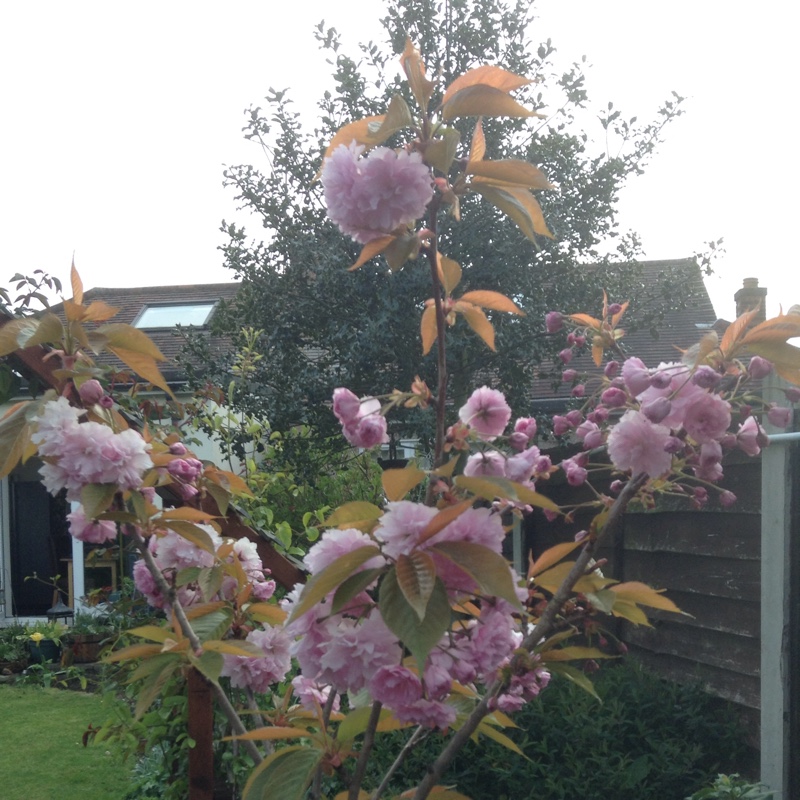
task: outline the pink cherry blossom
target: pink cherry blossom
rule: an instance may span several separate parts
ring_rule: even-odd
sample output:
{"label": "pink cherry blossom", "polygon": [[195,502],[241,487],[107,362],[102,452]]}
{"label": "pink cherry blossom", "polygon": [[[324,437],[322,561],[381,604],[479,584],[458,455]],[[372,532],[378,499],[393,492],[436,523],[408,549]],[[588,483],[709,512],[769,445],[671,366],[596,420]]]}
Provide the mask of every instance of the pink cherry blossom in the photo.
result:
{"label": "pink cherry blossom", "polygon": [[651,378],[650,373],[643,361],[635,357],[631,357],[626,360],[622,367],[622,377],[631,395],[637,397],[650,387],[651,383]]}
{"label": "pink cherry blossom", "polygon": [[758,380],[763,379],[772,372],[773,366],[771,362],[766,359],[759,356],[753,356],[748,366],[748,372],[751,378]]}
{"label": "pink cherry blossom", "polygon": [[691,404],[686,408],[683,419],[683,425],[688,434],[697,442],[702,444],[710,442],[719,438],[726,432],[731,423],[730,405],[718,395],[704,392],[696,396]]}
{"label": "pink cherry blossom", "polygon": [[459,411],[459,417],[463,423],[470,425],[482,438],[490,439],[502,434],[511,417],[511,410],[502,393],[489,387],[483,386],[473,392],[467,402]]}
{"label": "pink cherry blossom", "polygon": [[102,544],[116,539],[117,535],[116,523],[108,520],[91,520],[86,517],[82,506],[78,506],[74,511],[67,515],[70,533],[74,538],[84,542]]}
{"label": "pink cherry blossom", "polygon": [[418,153],[398,152],[385,147],[376,147],[364,158],[359,158],[365,148],[353,142],[348,146],[340,145],[325,162],[322,172],[322,181],[329,217],[344,233],[363,244],[390,233],[402,225],[408,225],[421,217],[433,196],[432,174]]}
{"label": "pink cherry blossom", "polygon": [[631,470],[633,475],[644,473],[653,478],[659,477],[670,469],[673,458],[664,449],[670,434],[669,428],[651,423],[641,412],[629,410],[625,413],[617,425],[612,428],[608,438],[608,452],[614,466],[621,470]]}
{"label": "pink cherry blossom", "polygon": [[749,456],[754,456],[759,454],[761,450],[760,441],[760,429],[757,421],[754,416],[749,416],[740,427],[737,436],[737,446]]}
{"label": "pink cherry blossom", "polygon": [[776,427],[785,428],[792,422],[793,416],[793,412],[791,408],[773,406],[768,409],[767,416],[770,423]]}
{"label": "pink cherry blossom", "polygon": [[98,403],[105,393],[103,388],[99,381],[95,379],[91,379],[81,384],[78,391],[82,403],[87,406],[90,406]]}
{"label": "pink cherry blossom", "polygon": [[554,311],[546,313],[545,320],[545,325],[548,333],[557,333],[563,328],[564,322],[563,316],[560,312]]}
{"label": "pink cherry blossom", "polygon": [[464,468],[464,475],[468,476],[496,476],[501,477],[505,475],[506,469],[506,461],[502,454],[496,451],[489,451],[482,453],[475,453],[469,456],[466,464]]}
{"label": "pink cherry blossom", "polygon": [[[310,549],[302,561],[311,574],[317,574],[339,558],[362,547],[375,546],[376,542],[360,530],[352,529],[332,529],[325,531],[319,542],[315,543]],[[377,555],[367,561],[359,567],[358,571],[375,568],[379,568],[386,563],[384,558]]]}
{"label": "pink cherry blossom", "polygon": [[405,707],[422,698],[422,684],[418,676],[407,668],[398,664],[385,666],[378,669],[369,681],[369,692],[373,699],[393,709]]}
{"label": "pink cherry blossom", "polygon": [[267,693],[271,684],[283,681],[291,666],[290,646],[292,641],[283,627],[268,627],[263,630],[252,630],[245,639],[263,651],[264,657],[250,657],[225,654],[221,675],[230,678],[231,686],[238,688],[249,688],[258,693]]}

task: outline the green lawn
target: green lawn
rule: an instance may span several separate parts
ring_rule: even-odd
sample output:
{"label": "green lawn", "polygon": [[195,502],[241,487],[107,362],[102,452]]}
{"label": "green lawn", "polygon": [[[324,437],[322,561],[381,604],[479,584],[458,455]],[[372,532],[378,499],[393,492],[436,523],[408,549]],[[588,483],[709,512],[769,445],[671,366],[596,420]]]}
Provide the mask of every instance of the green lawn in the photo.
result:
{"label": "green lawn", "polygon": [[81,739],[90,722],[98,726],[106,716],[99,696],[55,689],[22,688],[0,685],[0,796],[5,800],[119,800],[124,797],[128,784],[129,769],[103,745],[83,747]]}

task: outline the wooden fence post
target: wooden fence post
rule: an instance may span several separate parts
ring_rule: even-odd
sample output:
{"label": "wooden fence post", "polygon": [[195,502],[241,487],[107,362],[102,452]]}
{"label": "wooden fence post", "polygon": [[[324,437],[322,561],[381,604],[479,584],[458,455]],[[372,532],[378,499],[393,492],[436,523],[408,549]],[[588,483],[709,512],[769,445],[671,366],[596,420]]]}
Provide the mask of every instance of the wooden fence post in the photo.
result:
{"label": "wooden fence post", "polygon": [[214,712],[213,696],[210,685],[201,673],[194,668],[190,668],[188,678],[188,736],[195,741],[195,747],[189,750],[189,800],[213,800],[214,788],[213,718]]}

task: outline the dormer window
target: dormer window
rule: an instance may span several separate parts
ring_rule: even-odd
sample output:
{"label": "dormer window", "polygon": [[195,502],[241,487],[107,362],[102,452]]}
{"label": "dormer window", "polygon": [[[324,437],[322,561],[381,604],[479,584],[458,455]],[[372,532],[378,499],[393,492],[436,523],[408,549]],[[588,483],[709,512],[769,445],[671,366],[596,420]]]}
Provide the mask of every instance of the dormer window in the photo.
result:
{"label": "dormer window", "polygon": [[213,300],[208,302],[172,304],[149,304],[144,307],[133,323],[134,327],[141,329],[172,328],[178,325],[201,327],[206,325],[216,304]]}

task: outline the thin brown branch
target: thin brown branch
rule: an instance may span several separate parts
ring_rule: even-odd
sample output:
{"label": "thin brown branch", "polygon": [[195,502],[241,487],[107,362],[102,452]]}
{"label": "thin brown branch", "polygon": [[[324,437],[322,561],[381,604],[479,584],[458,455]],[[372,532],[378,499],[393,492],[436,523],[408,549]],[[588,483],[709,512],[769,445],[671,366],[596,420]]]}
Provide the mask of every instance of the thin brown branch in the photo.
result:
{"label": "thin brown branch", "polygon": [[412,735],[403,747],[398,755],[383,777],[380,784],[371,796],[370,800],[379,800],[382,795],[387,789],[391,779],[417,744],[430,734],[431,730],[419,725]]}
{"label": "thin brown branch", "polygon": [[359,790],[365,774],[367,765],[374,741],[376,729],[380,718],[380,714],[382,706],[380,702],[375,701],[372,706],[370,715],[365,732],[363,743],[355,769],[352,782],[349,788],[348,800],[358,800]]}

